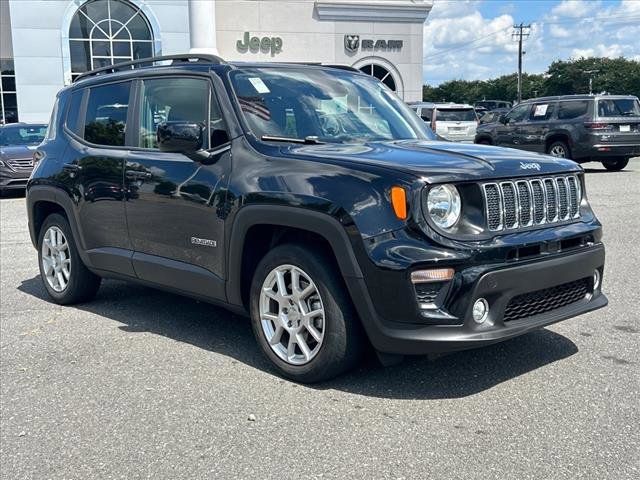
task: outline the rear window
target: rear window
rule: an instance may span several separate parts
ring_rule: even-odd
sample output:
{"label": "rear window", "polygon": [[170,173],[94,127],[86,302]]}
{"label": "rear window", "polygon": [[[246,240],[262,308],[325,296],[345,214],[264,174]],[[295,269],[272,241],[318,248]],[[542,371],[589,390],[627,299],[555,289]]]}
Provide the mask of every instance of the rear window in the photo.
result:
{"label": "rear window", "polygon": [[42,125],[37,126],[7,126],[0,129],[0,145],[5,146],[38,145],[44,138],[47,126]]}
{"label": "rear window", "polygon": [[589,102],[588,100],[581,100],[579,101],[565,101],[559,103],[558,114],[558,119],[572,119],[577,118],[584,115],[588,112]]}
{"label": "rear window", "polygon": [[124,146],[130,87],[130,82],[125,82],[90,88],[84,127],[84,139],[91,143],[108,146]]}
{"label": "rear window", "polygon": [[640,105],[637,99],[633,98],[626,99],[602,99],[598,101],[598,116],[603,117],[632,116],[640,116]]}
{"label": "rear window", "polygon": [[476,121],[476,114],[474,110],[470,108],[468,109],[438,109],[437,114],[437,121]]}

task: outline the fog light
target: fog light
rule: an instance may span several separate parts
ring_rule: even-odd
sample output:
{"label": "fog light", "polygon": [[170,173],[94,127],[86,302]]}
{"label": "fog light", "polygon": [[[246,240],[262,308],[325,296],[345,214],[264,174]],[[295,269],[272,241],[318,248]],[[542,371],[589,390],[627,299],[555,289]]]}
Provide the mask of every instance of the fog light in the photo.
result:
{"label": "fog light", "polygon": [[593,292],[597,291],[600,286],[601,281],[601,277],[600,270],[596,269],[593,274]]}
{"label": "fog light", "polygon": [[472,314],[473,318],[476,323],[481,324],[487,319],[489,308],[488,302],[484,298],[480,298],[474,303],[473,308]]}

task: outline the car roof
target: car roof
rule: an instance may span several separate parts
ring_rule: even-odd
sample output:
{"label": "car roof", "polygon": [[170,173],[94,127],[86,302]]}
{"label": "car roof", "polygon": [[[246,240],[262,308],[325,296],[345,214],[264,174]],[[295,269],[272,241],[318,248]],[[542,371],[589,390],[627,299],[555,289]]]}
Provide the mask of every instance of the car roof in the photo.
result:
{"label": "car roof", "polygon": [[13,123],[9,123],[1,125],[0,124],[0,128],[17,127],[47,127],[47,123],[35,123],[19,122],[15,122]]}
{"label": "car roof", "polygon": [[638,98],[632,95],[614,95],[604,94],[598,95],[578,94],[573,95],[566,95],[554,96],[540,97],[524,100],[520,103],[528,103],[547,102],[554,101],[577,100],[584,100],[607,99],[621,99]]}
{"label": "car roof", "polygon": [[471,104],[454,103],[450,102],[452,103],[437,103],[435,104],[435,108],[440,109],[449,109],[447,108],[456,109],[474,109],[474,108]]}

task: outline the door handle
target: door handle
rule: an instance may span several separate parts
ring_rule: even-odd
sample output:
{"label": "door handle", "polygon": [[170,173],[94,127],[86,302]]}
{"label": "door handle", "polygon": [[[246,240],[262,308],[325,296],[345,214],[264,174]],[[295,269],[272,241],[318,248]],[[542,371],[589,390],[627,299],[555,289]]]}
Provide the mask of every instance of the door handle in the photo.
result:
{"label": "door handle", "polygon": [[152,177],[152,174],[148,172],[145,172],[133,170],[126,170],[125,174],[128,179],[135,180],[143,180],[148,179]]}
{"label": "door handle", "polygon": [[63,165],[63,171],[67,172],[71,178],[74,178],[82,169],[83,168],[79,165],[74,163],[68,163]]}

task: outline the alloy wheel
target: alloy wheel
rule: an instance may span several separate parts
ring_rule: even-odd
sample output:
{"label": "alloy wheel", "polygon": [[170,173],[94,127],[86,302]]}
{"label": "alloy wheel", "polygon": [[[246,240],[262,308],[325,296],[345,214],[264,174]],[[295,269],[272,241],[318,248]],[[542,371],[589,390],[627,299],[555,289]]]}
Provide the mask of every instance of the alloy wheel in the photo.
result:
{"label": "alloy wheel", "polygon": [[298,267],[291,265],[282,265],[273,269],[266,277],[262,286],[259,304],[260,320],[263,333],[270,347],[279,358],[292,365],[304,365],[314,359],[321,348],[325,333],[325,311],[319,290],[309,275]]}
{"label": "alloy wheel", "polygon": [[566,152],[565,148],[561,145],[554,145],[550,150],[550,155],[557,157],[566,158]]}
{"label": "alloy wheel", "polygon": [[49,286],[56,292],[62,292],[67,286],[70,278],[71,270],[71,261],[69,249],[69,244],[63,232],[56,226],[52,226],[45,232],[42,243],[41,258],[44,275]]}

